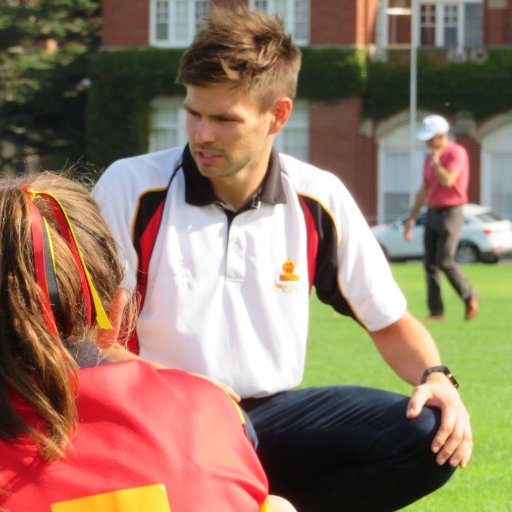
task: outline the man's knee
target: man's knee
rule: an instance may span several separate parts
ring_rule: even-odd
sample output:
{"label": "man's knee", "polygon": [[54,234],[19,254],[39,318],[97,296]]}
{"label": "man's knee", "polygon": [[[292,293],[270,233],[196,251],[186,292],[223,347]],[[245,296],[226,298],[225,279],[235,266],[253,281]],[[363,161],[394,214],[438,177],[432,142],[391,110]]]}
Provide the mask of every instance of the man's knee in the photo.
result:
{"label": "man's knee", "polygon": [[440,426],[441,414],[439,410],[434,408],[425,407],[419,417],[411,421],[410,425],[409,442],[410,444],[408,448],[412,456],[408,461],[420,471],[426,492],[430,492],[444,485],[456,470],[447,463],[440,465],[436,462],[436,455],[432,449],[432,442]]}
{"label": "man's knee", "polygon": [[445,273],[450,273],[454,271],[457,266],[457,265],[454,259],[448,258],[444,258],[446,259],[441,260],[439,264],[439,268]]}

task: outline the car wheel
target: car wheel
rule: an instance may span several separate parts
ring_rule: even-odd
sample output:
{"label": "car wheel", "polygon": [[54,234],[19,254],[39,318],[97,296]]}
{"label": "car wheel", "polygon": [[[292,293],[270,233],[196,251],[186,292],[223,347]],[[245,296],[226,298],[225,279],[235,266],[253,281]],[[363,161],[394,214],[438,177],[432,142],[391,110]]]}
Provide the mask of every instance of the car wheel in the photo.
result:
{"label": "car wheel", "polygon": [[494,264],[498,263],[500,259],[498,255],[492,254],[487,254],[485,255],[481,254],[481,261],[484,263],[490,264]]}
{"label": "car wheel", "polygon": [[458,247],[455,257],[456,261],[460,263],[474,263],[478,262],[480,258],[479,255],[479,251],[477,247],[473,244],[469,242],[461,242]]}

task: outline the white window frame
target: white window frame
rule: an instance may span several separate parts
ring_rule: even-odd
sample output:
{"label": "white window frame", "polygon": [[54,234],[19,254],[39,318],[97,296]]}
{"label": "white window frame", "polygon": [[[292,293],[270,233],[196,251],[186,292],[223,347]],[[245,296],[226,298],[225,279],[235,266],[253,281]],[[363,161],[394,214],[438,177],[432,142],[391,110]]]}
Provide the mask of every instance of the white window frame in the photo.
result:
{"label": "white window frame", "polygon": [[[496,170],[496,160],[500,157],[508,162],[512,163],[512,151],[504,149],[501,150],[495,150],[484,153],[482,161],[481,185],[482,199],[485,205],[490,206],[498,215],[512,220],[512,210],[509,205],[512,197],[512,188],[505,185],[510,183],[512,171],[508,165],[503,166]],[[509,174],[505,177],[504,168]],[[502,182],[501,177],[505,179],[506,184]]]}
{"label": "white window frame", "polygon": [[[503,114],[488,121],[481,129],[479,136],[482,141],[481,154],[481,165],[480,182],[481,200],[482,204],[490,207],[498,214],[504,217],[512,219],[512,211],[507,211],[502,208],[503,204],[501,200],[496,203],[496,190],[501,195],[505,195],[510,196],[512,189],[503,183],[500,183],[499,177],[503,168],[498,169],[492,168],[496,161],[496,157],[504,157],[512,161],[512,150],[510,147],[510,136],[512,133],[512,114]],[[505,182],[510,183],[510,176]],[[512,174],[512,168],[509,172]]]}
{"label": "white window frame", "polygon": [[[310,0],[249,0],[249,7],[252,9],[257,9],[271,15],[278,15],[283,19],[287,33],[291,34],[295,43],[299,46],[305,46],[309,44],[310,40],[310,31],[311,13]],[[304,7],[303,16],[306,18],[301,20],[297,18],[296,7],[303,2]],[[306,27],[304,36],[298,35],[298,23],[304,24]],[[280,4],[284,4],[284,9],[280,8]]]}
{"label": "white window frame", "polygon": [[[152,152],[167,149],[174,147],[184,146],[187,142],[186,119],[186,112],[183,107],[183,96],[162,97],[155,97],[151,103],[150,129],[149,132],[149,151]],[[167,117],[166,112],[170,114]]]}
{"label": "white window frame", "polygon": [[[416,140],[414,149],[415,159],[414,169],[410,169],[410,148],[409,144],[410,130],[409,119],[407,113],[401,113],[383,123],[377,130],[376,138],[378,145],[377,194],[377,224],[396,219],[386,219],[387,204],[386,199],[388,193],[394,193],[402,194],[404,201],[399,213],[406,213],[410,210],[411,201],[422,183],[423,177],[423,161],[427,150],[424,142]],[[395,156],[402,156],[406,166],[408,178],[397,188],[392,186],[388,180],[394,166],[389,166],[389,159]],[[403,172],[404,168],[399,170]]]}
{"label": "white window frame", "polygon": [[[467,4],[483,4],[483,0],[420,0],[420,7],[427,5],[431,5],[435,7],[435,14],[436,18],[435,23],[435,47],[445,47],[445,16],[448,6],[456,5],[457,9],[457,38],[456,49],[458,53],[462,52],[464,50],[466,37],[465,30],[465,8]],[[416,41],[417,46],[421,44],[421,41]],[[420,34],[422,27],[420,25]]]}
{"label": "white window frame", "polygon": [[[210,2],[203,0],[150,0],[150,45],[154,47],[165,48],[185,48],[191,43],[195,35],[205,13],[200,7],[206,5],[208,11],[210,7]],[[158,12],[164,7],[167,11],[167,39],[157,39],[157,18]],[[178,17],[178,6],[185,7],[185,25],[180,27],[177,25]],[[185,35],[182,37],[178,35],[179,29],[184,29]]]}
{"label": "white window frame", "polygon": [[[303,161],[308,161],[309,157],[309,117],[310,103],[306,100],[295,100],[292,113],[285,126],[277,135],[274,142],[274,147],[280,152],[294,157]],[[290,145],[287,140],[290,133],[294,133],[298,135],[294,142],[299,142],[299,147],[296,144]]]}
{"label": "white window frame", "polygon": [[[386,147],[379,147],[378,160],[378,189],[377,212],[377,223],[393,222],[399,215],[407,213],[410,209],[410,203],[411,193],[415,194],[421,185],[422,179],[422,165],[425,153],[423,146],[416,144],[415,155],[416,165],[412,176],[403,182],[399,188],[392,187],[387,180],[392,169],[388,164],[388,160],[394,156],[402,156],[406,162],[407,175],[411,173],[410,166],[410,151],[406,141],[401,145],[393,145]],[[387,194],[394,194],[400,194],[403,198],[402,204],[394,218],[386,218],[387,206],[386,202]]]}

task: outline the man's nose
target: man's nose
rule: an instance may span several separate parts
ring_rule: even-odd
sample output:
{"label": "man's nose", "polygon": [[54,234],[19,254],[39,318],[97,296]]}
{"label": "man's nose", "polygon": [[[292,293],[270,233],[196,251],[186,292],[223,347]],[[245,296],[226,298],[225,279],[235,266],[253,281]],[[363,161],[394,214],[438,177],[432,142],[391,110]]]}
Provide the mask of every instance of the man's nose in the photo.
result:
{"label": "man's nose", "polygon": [[215,132],[213,124],[210,120],[204,118],[199,120],[196,126],[195,135],[196,141],[201,143],[206,142],[212,142],[215,137]]}

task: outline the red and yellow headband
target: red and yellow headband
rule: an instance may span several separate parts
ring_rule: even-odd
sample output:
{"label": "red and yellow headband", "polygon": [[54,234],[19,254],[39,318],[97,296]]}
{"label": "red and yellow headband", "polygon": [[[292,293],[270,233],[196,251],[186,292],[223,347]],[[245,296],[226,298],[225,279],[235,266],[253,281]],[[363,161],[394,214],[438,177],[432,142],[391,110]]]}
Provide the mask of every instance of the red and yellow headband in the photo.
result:
{"label": "red and yellow headband", "polygon": [[60,233],[66,242],[74,258],[80,278],[82,293],[86,307],[87,325],[91,327],[94,319],[101,329],[110,329],[111,325],[98,294],[86,265],[71,223],[62,204],[52,192],[34,190],[29,184],[22,187],[30,200],[31,214],[31,231],[35,273],[36,281],[40,288],[40,299],[44,320],[51,333],[58,338],[59,336],[54,314],[54,309],[59,308],[58,299],[57,282],[55,276],[55,261],[48,223],[34,203],[34,198],[38,196],[45,201],[51,210]]}

